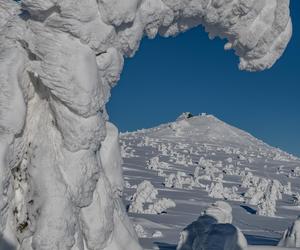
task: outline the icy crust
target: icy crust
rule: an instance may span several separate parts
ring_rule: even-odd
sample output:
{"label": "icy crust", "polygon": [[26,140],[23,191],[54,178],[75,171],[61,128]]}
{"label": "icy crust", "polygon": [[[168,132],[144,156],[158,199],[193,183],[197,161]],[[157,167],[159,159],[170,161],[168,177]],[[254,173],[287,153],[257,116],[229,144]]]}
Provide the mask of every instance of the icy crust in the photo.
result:
{"label": "icy crust", "polygon": [[[0,168],[0,236],[19,249],[60,250],[128,249],[135,250],[140,249],[133,229],[119,200],[123,186],[120,153],[117,141],[117,131],[108,121],[105,105],[110,97],[110,89],[118,82],[124,63],[124,57],[131,57],[138,49],[142,37],[146,34],[150,39],[159,34],[166,37],[173,36],[199,25],[204,25],[211,38],[217,36],[228,39],[226,49],[234,49],[241,60],[240,68],[255,71],[271,67],[283,52],[291,36],[291,25],[288,0],[225,0],[212,1],[200,0],[84,0],[23,0],[19,3],[12,1],[0,0]],[[161,211],[168,202],[162,201],[151,207],[151,211]],[[190,158],[178,157],[178,163],[190,162]]]}

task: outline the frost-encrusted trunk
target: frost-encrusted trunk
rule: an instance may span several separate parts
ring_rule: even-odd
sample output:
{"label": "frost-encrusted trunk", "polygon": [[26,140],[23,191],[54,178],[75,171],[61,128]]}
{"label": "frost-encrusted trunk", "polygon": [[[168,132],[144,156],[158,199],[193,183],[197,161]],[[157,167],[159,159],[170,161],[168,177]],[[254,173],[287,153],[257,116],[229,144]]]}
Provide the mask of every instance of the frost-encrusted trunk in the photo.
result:
{"label": "frost-encrusted trunk", "polygon": [[291,36],[291,23],[289,15],[289,0],[84,0],[23,0],[19,3],[6,0],[0,0],[0,203],[0,241],[8,241],[19,249],[56,250],[98,250],[141,249],[123,207],[120,197],[123,185],[120,154],[117,129],[108,122],[105,105],[109,98],[111,89],[117,82],[123,67],[123,57],[130,57],[134,55],[144,34],[151,38],[155,37],[158,33],[163,36],[172,36],[199,25],[204,25],[210,36],[218,36],[229,39],[224,49],[234,49],[240,58],[240,68],[253,71],[260,70],[271,67],[283,52]]}

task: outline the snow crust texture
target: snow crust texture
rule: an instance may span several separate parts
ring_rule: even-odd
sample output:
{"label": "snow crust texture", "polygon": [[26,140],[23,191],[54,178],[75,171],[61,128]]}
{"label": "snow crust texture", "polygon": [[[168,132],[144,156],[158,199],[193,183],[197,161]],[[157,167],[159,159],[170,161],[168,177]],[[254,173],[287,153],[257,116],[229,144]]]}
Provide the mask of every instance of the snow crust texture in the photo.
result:
{"label": "snow crust texture", "polygon": [[137,242],[135,234],[120,200],[123,185],[120,154],[117,129],[109,123],[105,107],[110,95],[110,90],[118,82],[124,63],[124,57],[132,57],[138,49],[143,34],[153,39],[157,34],[167,37],[173,36],[202,24],[209,33],[210,37],[218,36],[229,40],[224,49],[234,49],[240,58],[240,68],[252,71],[262,70],[271,67],[284,51],[292,32],[288,0],[105,0],[23,0],[19,2],[0,0],[0,190],[0,228],[1,238],[20,249],[56,250],[141,249]]}

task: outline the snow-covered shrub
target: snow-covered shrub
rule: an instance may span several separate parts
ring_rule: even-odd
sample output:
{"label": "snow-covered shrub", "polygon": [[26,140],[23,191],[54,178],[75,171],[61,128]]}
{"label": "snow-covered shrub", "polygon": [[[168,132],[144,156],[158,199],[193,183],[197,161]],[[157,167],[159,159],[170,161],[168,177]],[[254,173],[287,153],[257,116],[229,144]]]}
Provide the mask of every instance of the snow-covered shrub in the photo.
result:
{"label": "snow-covered shrub", "polygon": [[148,208],[143,212],[146,214],[160,214],[164,212],[166,212],[167,209],[171,208],[176,207],[176,203],[171,199],[167,198],[161,198],[163,199],[156,200],[153,204],[149,204]]}
{"label": "snow-covered shrub", "polygon": [[162,162],[160,161],[158,156],[152,158],[148,161],[147,162],[147,169],[156,170],[163,169],[167,169],[169,168],[169,164],[165,162]]}
{"label": "snow-covered shrub", "polygon": [[[160,214],[164,212],[169,208],[175,207],[176,205],[174,201],[170,199],[165,198],[157,199],[158,192],[151,183],[151,182],[144,180],[146,181],[144,181],[138,185],[136,193],[133,195],[132,199],[132,203],[129,205],[128,212],[134,213],[147,214]],[[148,204],[148,207],[146,207],[146,204]]]}
{"label": "snow-covered shrub", "polygon": [[135,150],[129,146],[127,145],[123,142],[121,145],[121,154],[122,158],[133,158],[138,157],[135,154]]}
{"label": "snow-covered shrub", "polygon": [[[268,187],[270,181],[264,178],[254,178],[256,186],[252,184],[245,193],[244,196],[244,197],[248,199],[247,202],[248,204],[253,205],[257,205],[263,197]],[[258,183],[256,182],[258,179]]]}
{"label": "snow-covered shrub", "polygon": [[222,182],[218,181],[220,182],[212,183],[209,189],[208,190],[208,195],[213,198],[220,199],[230,200],[235,201],[244,201],[243,197],[237,193],[238,189],[236,186],[228,187],[224,187],[222,183]]}
{"label": "snow-covered shrub", "polygon": [[136,189],[137,187],[137,185],[132,185],[129,183],[130,182],[126,180],[124,183],[125,188],[132,189]]}
{"label": "snow-covered shrub", "polygon": [[287,195],[292,195],[293,194],[292,191],[291,182],[289,182],[285,185],[283,185],[283,193]]}
{"label": "snow-covered shrub", "polygon": [[151,182],[146,180],[144,181],[138,185],[136,192],[133,196],[132,198],[132,202],[129,207],[129,210],[127,211],[134,213],[144,213],[144,204],[153,202],[155,200],[158,193],[158,192],[151,183]]}
{"label": "snow-covered shrub", "polygon": [[215,183],[211,183],[211,184],[210,188],[208,192],[208,196],[212,197],[213,198],[220,199],[224,199],[224,188],[222,182],[219,182]]}
{"label": "snow-covered shrub", "polygon": [[259,215],[268,216],[272,217],[275,216],[276,210],[276,202],[278,199],[282,199],[282,195],[283,187],[279,181],[277,180],[272,180],[269,184],[263,196],[259,201],[258,204],[258,208],[257,212]]}
{"label": "snow-covered shrub", "polygon": [[252,186],[256,186],[257,185],[259,181],[259,177],[255,176],[250,172],[249,173],[248,171],[246,175],[242,177],[242,184],[241,186],[245,188],[248,188]]}
{"label": "snow-covered shrub", "polygon": [[133,224],[133,226],[137,234],[138,238],[148,238],[149,236],[148,232],[144,229],[142,225],[138,224]]}
{"label": "snow-covered shrub", "polygon": [[152,238],[162,238],[163,237],[163,233],[160,231],[156,230],[152,235]]}
{"label": "snow-covered shrub", "polygon": [[173,173],[170,174],[165,177],[164,185],[168,188],[174,188],[183,189],[185,188],[190,189],[195,186],[197,186],[193,177],[191,176],[187,176],[187,174],[186,173],[181,171],[177,171],[177,174]]}
{"label": "snow-covered shrub", "polygon": [[257,213],[258,215],[265,216],[274,217],[276,212],[276,200],[270,199],[270,197],[266,195],[265,194],[258,204],[258,208]]}
{"label": "snow-covered shrub", "polygon": [[297,192],[292,195],[294,204],[298,206],[300,206],[300,194]]}
{"label": "snow-covered shrub", "polygon": [[299,166],[295,167],[295,168],[291,170],[291,175],[295,177],[299,177],[300,175],[300,167]]}

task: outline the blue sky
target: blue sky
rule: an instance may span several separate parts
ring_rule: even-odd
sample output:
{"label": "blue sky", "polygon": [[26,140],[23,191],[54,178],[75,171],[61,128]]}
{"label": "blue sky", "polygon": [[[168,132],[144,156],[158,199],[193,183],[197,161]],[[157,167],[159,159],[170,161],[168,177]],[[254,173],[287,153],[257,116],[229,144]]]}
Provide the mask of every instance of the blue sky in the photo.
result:
{"label": "blue sky", "polygon": [[196,28],[177,37],[167,39],[159,37],[153,40],[144,39],[139,50],[134,58],[125,60],[125,67],[119,83],[112,91],[112,97],[108,105],[108,110],[111,121],[117,125],[121,131],[131,131],[141,128],[148,128],[165,122],[172,121],[182,112],[189,111],[195,114],[203,112],[211,114],[228,123],[244,130],[272,145],[283,149],[296,155],[300,156],[300,18],[300,0],[291,0],[291,8],[293,20],[294,32],[292,40],[283,56],[272,69],[263,72],[253,73],[239,71],[237,67],[238,59],[233,52],[227,52],[223,51],[224,41],[218,39],[210,40],[202,28]]}

